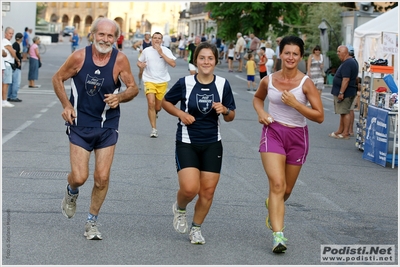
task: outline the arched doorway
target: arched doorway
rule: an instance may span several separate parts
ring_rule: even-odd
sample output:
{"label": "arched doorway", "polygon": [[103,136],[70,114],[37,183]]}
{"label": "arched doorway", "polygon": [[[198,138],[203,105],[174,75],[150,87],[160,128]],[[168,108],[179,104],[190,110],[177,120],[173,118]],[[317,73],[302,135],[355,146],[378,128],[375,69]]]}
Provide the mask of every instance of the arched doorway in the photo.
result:
{"label": "arched doorway", "polygon": [[62,26],[64,29],[66,25],[67,27],[69,23],[69,19],[68,15],[64,14],[62,17]]}
{"label": "arched doorway", "polygon": [[93,19],[92,16],[88,15],[85,19],[85,34],[88,34],[90,31],[91,24],[93,23]]}

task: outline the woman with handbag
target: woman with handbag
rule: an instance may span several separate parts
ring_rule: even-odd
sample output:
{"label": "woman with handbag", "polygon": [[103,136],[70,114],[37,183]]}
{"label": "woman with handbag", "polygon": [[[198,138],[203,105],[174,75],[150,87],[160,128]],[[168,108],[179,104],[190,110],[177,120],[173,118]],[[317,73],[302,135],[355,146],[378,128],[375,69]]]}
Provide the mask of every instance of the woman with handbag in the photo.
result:
{"label": "woman with handbag", "polygon": [[40,42],[40,38],[36,36],[33,39],[33,44],[30,46],[29,51],[29,73],[28,71],[29,88],[37,88],[39,87],[35,85],[35,80],[38,80],[38,76],[40,60],[39,48],[38,45]]}
{"label": "woman with handbag", "polygon": [[321,49],[318,45],[314,47],[314,48],[311,55],[310,55],[308,59],[307,70],[307,74],[311,79],[314,83],[318,90],[321,96],[324,85],[324,79],[325,75],[324,70],[323,56],[321,53]]}

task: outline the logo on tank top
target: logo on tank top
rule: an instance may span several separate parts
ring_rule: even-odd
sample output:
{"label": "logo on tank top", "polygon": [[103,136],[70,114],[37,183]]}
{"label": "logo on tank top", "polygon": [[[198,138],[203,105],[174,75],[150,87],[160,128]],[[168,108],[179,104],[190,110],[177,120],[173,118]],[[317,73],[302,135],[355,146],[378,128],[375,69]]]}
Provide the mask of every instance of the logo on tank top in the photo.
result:
{"label": "logo on tank top", "polygon": [[200,111],[204,114],[206,114],[210,112],[212,108],[212,105],[214,101],[214,96],[213,94],[209,95],[205,94],[201,95],[200,94],[196,94],[196,100],[199,111]]}
{"label": "logo on tank top", "polygon": [[89,75],[87,75],[85,83],[85,88],[88,95],[93,96],[97,94],[99,92],[104,81],[104,78],[93,77]]}

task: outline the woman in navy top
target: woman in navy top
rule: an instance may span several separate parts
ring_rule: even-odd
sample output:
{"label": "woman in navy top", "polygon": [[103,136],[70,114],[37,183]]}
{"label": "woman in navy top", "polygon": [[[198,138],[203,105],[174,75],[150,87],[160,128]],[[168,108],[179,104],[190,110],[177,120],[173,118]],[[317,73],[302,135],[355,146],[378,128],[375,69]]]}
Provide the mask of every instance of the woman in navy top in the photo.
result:
{"label": "woman in navy top", "polygon": [[[198,195],[189,236],[192,244],[205,244],[200,228],[211,206],[214,194],[220,175],[223,150],[221,140],[219,119],[222,117],[227,123],[235,118],[235,103],[229,82],[224,78],[214,75],[214,70],[218,62],[218,50],[215,45],[205,42],[198,45],[194,54],[194,63],[198,70],[197,74],[180,78],[164,97],[162,107],[170,114],[179,118],[176,136],[176,145],[175,156],[180,188],[177,193],[177,200],[172,207],[174,215],[173,225],[176,231],[182,233],[187,233],[189,229],[186,219],[186,206]],[[180,101],[180,109],[175,105]]]}

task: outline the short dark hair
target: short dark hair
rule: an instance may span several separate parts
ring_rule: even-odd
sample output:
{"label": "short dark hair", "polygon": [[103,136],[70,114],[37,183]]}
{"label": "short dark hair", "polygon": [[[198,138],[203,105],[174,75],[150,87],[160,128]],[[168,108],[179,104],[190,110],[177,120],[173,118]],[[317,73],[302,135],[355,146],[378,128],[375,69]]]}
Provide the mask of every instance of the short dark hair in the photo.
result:
{"label": "short dark hair", "polygon": [[157,34],[157,35],[161,35],[161,38],[163,38],[163,34],[162,34],[159,32],[154,32],[152,36],[150,37],[154,38],[152,37]]}
{"label": "short dark hair", "polygon": [[15,35],[15,40],[19,40],[23,38],[23,34],[19,32]]}
{"label": "short dark hair", "polygon": [[266,47],[262,47],[259,49],[263,49],[261,50],[266,51]]}
{"label": "short dark hair", "polygon": [[303,40],[299,37],[295,36],[285,36],[281,41],[279,45],[279,51],[281,54],[285,46],[286,45],[297,45],[300,49],[300,53],[302,58],[304,54],[304,44]]}
{"label": "short dark hair", "polygon": [[216,46],[216,45],[206,42],[203,42],[198,45],[197,46],[194,53],[193,60],[194,65],[197,67],[197,58],[199,54],[202,49],[211,49],[212,52],[215,58],[216,64],[217,66],[218,62],[218,58],[219,59],[218,55],[219,55],[218,49]]}

